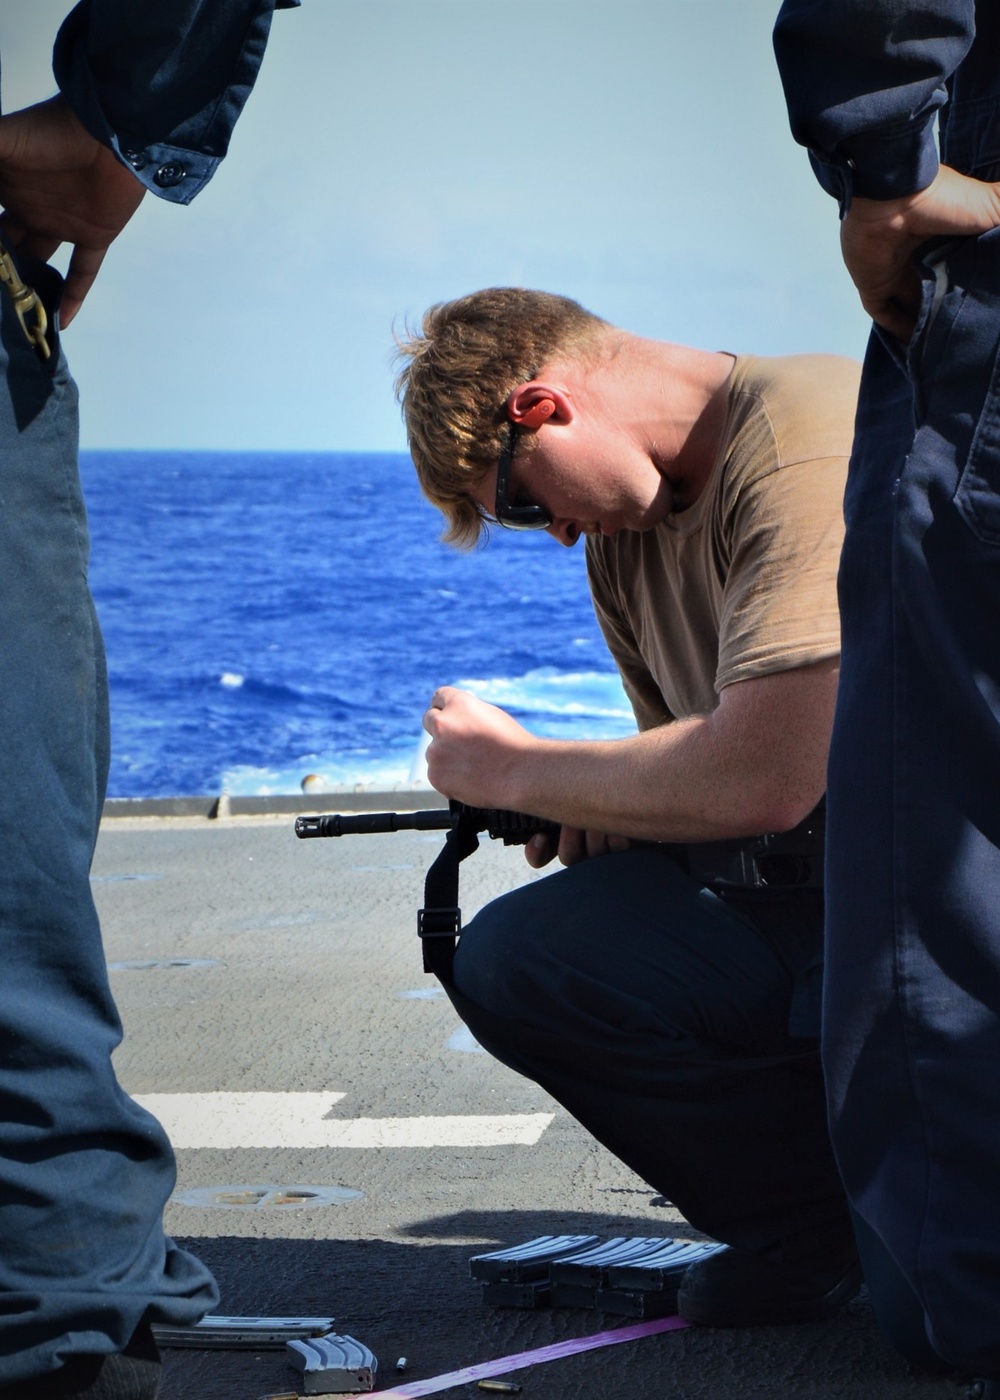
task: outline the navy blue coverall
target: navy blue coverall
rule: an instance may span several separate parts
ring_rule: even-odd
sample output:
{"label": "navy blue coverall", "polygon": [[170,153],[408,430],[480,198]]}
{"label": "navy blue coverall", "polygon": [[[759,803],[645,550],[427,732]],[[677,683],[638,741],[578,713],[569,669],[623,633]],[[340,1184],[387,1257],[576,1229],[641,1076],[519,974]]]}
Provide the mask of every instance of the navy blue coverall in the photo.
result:
{"label": "navy blue coverall", "polygon": [[[88,535],[77,470],[77,395],[57,339],[47,365],[30,348],[5,292],[0,293],[0,966],[0,1386],[55,1371],[69,1354],[120,1352],[141,1319],[193,1323],[218,1300],[214,1282],[203,1265],[163,1235],[162,1210],[176,1179],[172,1150],[160,1125],[120,1090],[109,1059],[122,1033],[109,985],[89,878],[108,765],[107,689],[102,644],[87,584]],[[55,47],[54,69],[60,88],[90,132],[123,156],[147,186],[168,199],[186,203],[202,188],[225,153],[232,128],[252,88],[266,41],[275,0],[84,0],[66,19]],[[15,254],[20,276],[43,296],[54,325],[61,279],[51,268]]]}
{"label": "navy blue coverall", "polygon": [[[846,501],[847,537],[840,574],[843,644],[840,692],[829,776],[827,961],[823,1029],[832,1139],[858,1221],[874,1301],[905,1350],[919,1358],[927,1339],[944,1362],[981,1376],[1000,1376],[1000,229],[944,247],[937,277],[925,256],[922,312],[907,346],[874,328],[865,364]],[[1000,7],[991,0],[785,0],[774,42],[796,139],[808,146],[820,182],[846,206],[853,195],[886,200],[923,190],[937,173],[936,117],[943,162],[982,181],[1000,179]],[[899,1326],[900,1294],[878,1262],[882,1250],[922,1324],[919,1337]]]}

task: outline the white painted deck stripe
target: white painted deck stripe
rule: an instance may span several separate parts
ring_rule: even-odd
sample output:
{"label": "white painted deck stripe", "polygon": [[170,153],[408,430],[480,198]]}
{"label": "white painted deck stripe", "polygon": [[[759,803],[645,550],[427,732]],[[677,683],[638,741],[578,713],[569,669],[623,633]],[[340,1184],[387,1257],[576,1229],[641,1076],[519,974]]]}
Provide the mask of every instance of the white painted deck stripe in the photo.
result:
{"label": "white painted deck stripe", "polygon": [[306,1093],[240,1092],[134,1095],[134,1099],[160,1119],[175,1147],[282,1147],[299,1148],[321,1145],[312,1140],[328,1125],[324,1120],[335,1104],[346,1096],[343,1092]]}
{"label": "white painted deck stripe", "polygon": [[464,1147],[535,1144],[555,1116],[549,1113],[490,1116],[466,1115],[341,1119],[327,1117],[332,1107],[344,1097],[344,1093],[217,1093],[134,1095],[135,1100],[159,1118],[176,1148],[329,1148]]}

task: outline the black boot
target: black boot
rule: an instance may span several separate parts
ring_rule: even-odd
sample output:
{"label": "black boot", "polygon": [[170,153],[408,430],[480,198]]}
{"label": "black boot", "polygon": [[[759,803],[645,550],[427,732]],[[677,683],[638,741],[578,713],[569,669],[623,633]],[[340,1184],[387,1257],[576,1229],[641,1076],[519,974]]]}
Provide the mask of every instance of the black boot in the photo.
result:
{"label": "black boot", "polygon": [[856,1295],[862,1282],[862,1271],[856,1255],[848,1248],[821,1262],[795,1263],[780,1261],[730,1247],[690,1267],[682,1281],[678,1298],[678,1313],[689,1321],[709,1326],[732,1327],[810,1322],[826,1318]]}

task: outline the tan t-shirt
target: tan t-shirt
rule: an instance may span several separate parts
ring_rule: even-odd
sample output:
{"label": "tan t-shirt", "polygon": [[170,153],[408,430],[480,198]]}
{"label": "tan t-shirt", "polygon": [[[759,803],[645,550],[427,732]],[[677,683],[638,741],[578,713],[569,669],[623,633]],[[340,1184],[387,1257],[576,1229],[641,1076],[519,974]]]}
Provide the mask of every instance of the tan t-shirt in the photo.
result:
{"label": "tan t-shirt", "polygon": [[836,577],[843,533],[842,500],[851,444],[860,369],[854,361],[826,354],[775,358],[738,356],[728,383],[729,405],[722,445],[708,482],[696,502],[649,531],[587,537],[588,572],[597,615],[641,728],[713,710],[725,685],[835,657],[840,651]]}

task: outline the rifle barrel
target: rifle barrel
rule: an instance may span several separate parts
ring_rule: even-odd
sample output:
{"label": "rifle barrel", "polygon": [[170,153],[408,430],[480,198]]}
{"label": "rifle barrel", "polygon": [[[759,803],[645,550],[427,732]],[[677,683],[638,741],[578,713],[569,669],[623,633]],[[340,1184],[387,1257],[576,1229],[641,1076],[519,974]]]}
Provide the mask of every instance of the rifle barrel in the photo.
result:
{"label": "rifle barrel", "polygon": [[337,837],[345,835],[385,833],[403,830],[448,830],[455,826],[458,819],[455,813],[445,808],[404,813],[392,812],[353,814],[334,814],[298,817],[295,823],[295,833],[300,838]]}

